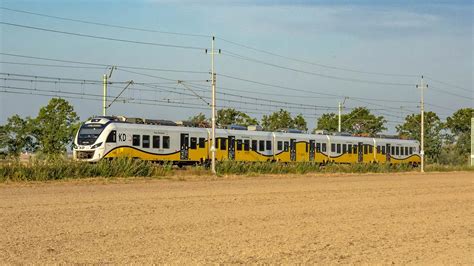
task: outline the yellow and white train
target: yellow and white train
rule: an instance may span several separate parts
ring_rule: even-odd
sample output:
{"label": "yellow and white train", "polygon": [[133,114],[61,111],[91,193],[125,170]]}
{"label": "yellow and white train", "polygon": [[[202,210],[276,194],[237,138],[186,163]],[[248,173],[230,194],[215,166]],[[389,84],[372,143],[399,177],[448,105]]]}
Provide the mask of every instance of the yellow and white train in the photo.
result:
{"label": "yellow and white train", "polygon": [[[262,161],[289,162],[313,162],[322,164],[331,163],[376,163],[409,164],[415,166],[420,165],[419,143],[414,140],[328,135],[226,129],[216,129],[216,160],[247,161],[251,162]],[[210,160],[210,129],[193,127],[179,126],[169,121],[123,118],[125,117],[96,117],[87,121],[82,125],[75,138],[73,153],[75,159],[84,161],[95,162],[105,158],[128,157],[158,162],[170,162],[181,165],[187,164],[206,163]]]}

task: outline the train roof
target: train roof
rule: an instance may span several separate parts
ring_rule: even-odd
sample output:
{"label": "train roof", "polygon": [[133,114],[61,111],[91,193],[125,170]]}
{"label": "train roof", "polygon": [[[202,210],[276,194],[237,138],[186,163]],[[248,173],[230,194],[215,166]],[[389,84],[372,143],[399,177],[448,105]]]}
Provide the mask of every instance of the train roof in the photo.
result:
{"label": "train roof", "polygon": [[[320,134],[298,133],[295,131],[288,130],[271,132],[272,131],[248,130],[236,129],[216,128],[216,134],[231,134],[237,136],[244,136],[248,135],[264,137],[270,135],[275,134],[276,137],[286,137],[298,139],[327,139],[328,136],[331,140],[339,140],[341,141],[348,140],[366,143],[371,142],[375,139],[379,142],[401,143],[418,143],[418,141],[395,138],[392,136],[388,136],[382,135],[378,137],[352,136],[348,136],[345,134]],[[188,132],[210,132],[210,128],[190,126],[191,124],[182,122],[178,123],[168,120],[132,118],[121,116],[97,116],[86,121],[85,124],[113,124],[119,126],[148,129],[152,127],[159,129],[171,131],[182,131],[184,127]]]}

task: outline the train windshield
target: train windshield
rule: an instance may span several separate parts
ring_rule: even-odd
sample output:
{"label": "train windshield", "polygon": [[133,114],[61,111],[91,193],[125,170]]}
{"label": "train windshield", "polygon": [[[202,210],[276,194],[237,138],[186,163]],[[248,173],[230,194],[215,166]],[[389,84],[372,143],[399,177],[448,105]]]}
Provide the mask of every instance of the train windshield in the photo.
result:
{"label": "train windshield", "polygon": [[80,129],[79,131],[78,138],[78,144],[81,145],[90,145],[94,143],[97,139],[103,130],[105,126],[102,124],[83,124]]}

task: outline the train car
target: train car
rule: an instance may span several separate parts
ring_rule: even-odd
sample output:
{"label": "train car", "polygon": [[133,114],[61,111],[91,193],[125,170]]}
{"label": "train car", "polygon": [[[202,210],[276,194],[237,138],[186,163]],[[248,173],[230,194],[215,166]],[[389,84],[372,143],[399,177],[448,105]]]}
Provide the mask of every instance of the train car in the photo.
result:
{"label": "train car", "polygon": [[[228,129],[216,129],[216,160],[228,160],[254,162],[263,161],[270,161],[287,163],[296,162],[312,162],[321,164],[334,163],[382,163],[419,165],[420,161],[418,142],[412,140],[309,134],[294,132],[274,132]],[[75,138],[74,143],[73,155],[76,160],[95,162],[105,158],[129,157],[158,162],[170,162],[181,165],[188,164],[202,164],[210,161],[210,129],[193,127],[178,126],[172,122],[160,120],[132,119],[121,117],[95,117],[85,122],[80,128]]]}

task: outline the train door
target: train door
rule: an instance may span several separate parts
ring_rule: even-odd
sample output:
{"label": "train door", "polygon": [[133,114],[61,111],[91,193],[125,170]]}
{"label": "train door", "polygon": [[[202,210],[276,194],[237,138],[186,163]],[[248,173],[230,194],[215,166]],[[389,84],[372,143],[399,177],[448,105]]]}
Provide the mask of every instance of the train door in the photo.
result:
{"label": "train door", "polygon": [[185,134],[183,133],[181,134],[180,143],[180,159],[183,160],[188,160],[189,154],[189,134]]}
{"label": "train door", "polygon": [[361,163],[363,162],[363,146],[364,146],[362,142],[358,142],[358,162]]}
{"label": "train door", "polygon": [[290,160],[292,161],[296,161],[296,139],[290,139]]}
{"label": "train door", "polygon": [[228,139],[228,154],[229,160],[235,160],[235,136],[229,136]]}
{"label": "train door", "polygon": [[386,161],[389,162],[391,161],[391,146],[390,144],[386,144]]}
{"label": "train door", "polygon": [[314,161],[315,157],[315,140],[310,140],[309,143],[309,161]]}

